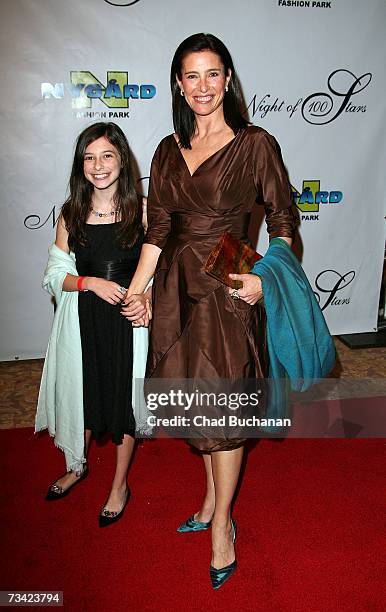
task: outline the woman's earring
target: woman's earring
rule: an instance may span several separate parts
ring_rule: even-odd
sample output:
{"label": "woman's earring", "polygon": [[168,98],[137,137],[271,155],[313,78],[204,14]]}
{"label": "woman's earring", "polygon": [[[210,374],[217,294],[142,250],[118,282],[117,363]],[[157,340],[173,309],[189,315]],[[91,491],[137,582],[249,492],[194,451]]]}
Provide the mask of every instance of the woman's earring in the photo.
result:
{"label": "woman's earring", "polygon": [[228,85],[226,85],[225,88],[225,92],[228,92]]}
{"label": "woman's earring", "polygon": [[182,89],[180,89],[180,94],[183,98],[184,97],[184,93]]}

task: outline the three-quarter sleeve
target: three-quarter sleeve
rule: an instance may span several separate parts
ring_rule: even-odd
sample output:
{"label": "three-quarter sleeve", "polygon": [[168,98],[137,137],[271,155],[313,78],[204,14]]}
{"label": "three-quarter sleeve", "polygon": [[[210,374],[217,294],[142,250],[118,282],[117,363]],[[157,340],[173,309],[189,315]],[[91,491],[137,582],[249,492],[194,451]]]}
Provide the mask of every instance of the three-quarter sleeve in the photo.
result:
{"label": "three-quarter sleeve", "polygon": [[281,155],[280,147],[274,137],[262,130],[254,142],[253,171],[254,179],[257,192],[257,202],[264,205],[266,218],[267,229],[270,239],[281,236],[293,238],[296,225],[296,217],[294,210],[291,189],[286,170]]}
{"label": "three-quarter sleeve", "polygon": [[148,227],[145,239],[145,243],[152,244],[162,249],[165,244],[171,228],[171,224],[170,213],[167,208],[166,203],[162,201],[160,193],[161,189],[161,178],[159,164],[159,146],[154,155],[151,166],[149,190],[147,204],[147,215]]}

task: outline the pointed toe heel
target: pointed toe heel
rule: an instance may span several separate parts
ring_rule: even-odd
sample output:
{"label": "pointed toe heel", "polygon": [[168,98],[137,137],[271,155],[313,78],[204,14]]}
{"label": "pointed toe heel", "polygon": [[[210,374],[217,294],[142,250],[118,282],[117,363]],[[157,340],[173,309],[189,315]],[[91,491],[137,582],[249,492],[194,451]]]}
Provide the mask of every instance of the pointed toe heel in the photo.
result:
{"label": "pointed toe heel", "polygon": [[219,569],[214,568],[211,564],[210,569],[210,576],[212,587],[216,590],[223,586],[223,585],[233,574],[237,567],[237,560],[228,565],[223,568]]}
{"label": "pointed toe heel", "polygon": [[211,521],[207,522],[200,522],[195,520],[193,515],[177,528],[177,532],[182,533],[196,532],[203,531],[209,529],[211,525]]}
{"label": "pointed toe heel", "polygon": [[[235,571],[237,567],[237,560],[235,559],[232,563],[222,568],[217,569],[210,565],[210,576],[212,587],[216,590],[222,587],[226,581],[230,578]],[[236,522],[231,518],[232,538],[233,543],[235,543],[237,534],[237,527]]]}

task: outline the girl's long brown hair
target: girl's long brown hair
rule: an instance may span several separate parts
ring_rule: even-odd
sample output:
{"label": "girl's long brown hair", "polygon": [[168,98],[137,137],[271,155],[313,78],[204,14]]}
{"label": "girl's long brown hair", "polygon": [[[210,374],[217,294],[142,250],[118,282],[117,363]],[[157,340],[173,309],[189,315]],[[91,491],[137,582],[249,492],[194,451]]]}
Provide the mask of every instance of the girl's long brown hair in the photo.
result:
{"label": "girl's long brown hair", "polygon": [[97,139],[104,136],[118,150],[121,160],[121,171],[117,183],[117,188],[114,198],[114,203],[121,220],[119,231],[117,236],[123,248],[128,248],[134,245],[138,238],[141,230],[142,210],[139,198],[135,190],[131,161],[131,154],[127,140],[123,132],[119,126],[113,123],[98,122],[87,127],[79,136],[77,140],[69,184],[70,195],[62,207],[62,215],[69,235],[68,240],[69,248],[72,250],[76,244],[85,244],[86,238],[84,226],[89,215],[94,187],[85,177],[83,168],[85,152],[88,146]]}

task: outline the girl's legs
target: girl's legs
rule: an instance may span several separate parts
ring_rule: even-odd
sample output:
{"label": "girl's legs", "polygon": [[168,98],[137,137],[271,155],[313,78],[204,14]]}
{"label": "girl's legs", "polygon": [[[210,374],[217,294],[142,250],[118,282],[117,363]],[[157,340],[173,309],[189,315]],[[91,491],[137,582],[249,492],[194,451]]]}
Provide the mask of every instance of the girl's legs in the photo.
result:
{"label": "girl's legs", "polygon": [[[63,491],[64,491],[70,487],[79,479],[80,475],[73,471],[70,471],[56,481],[55,484],[61,487]],[[85,454],[86,460],[91,437],[91,430],[87,429],[85,431]]]}
{"label": "girl's legs", "polygon": [[211,564],[217,569],[224,567],[233,562],[235,558],[234,547],[232,539],[230,516],[231,505],[239,477],[243,454],[243,445],[239,448],[227,451],[218,451],[211,454],[212,471],[215,489],[215,508],[212,523],[212,557]]}
{"label": "girl's legs", "polygon": [[124,502],[127,486],[127,474],[129,465],[133,451],[135,441],[133,437],[125,434],[121,444],[117,445],[116,460],[116,469],[109,497],[103,509],[113,512],[119,512],[122,508]]}

